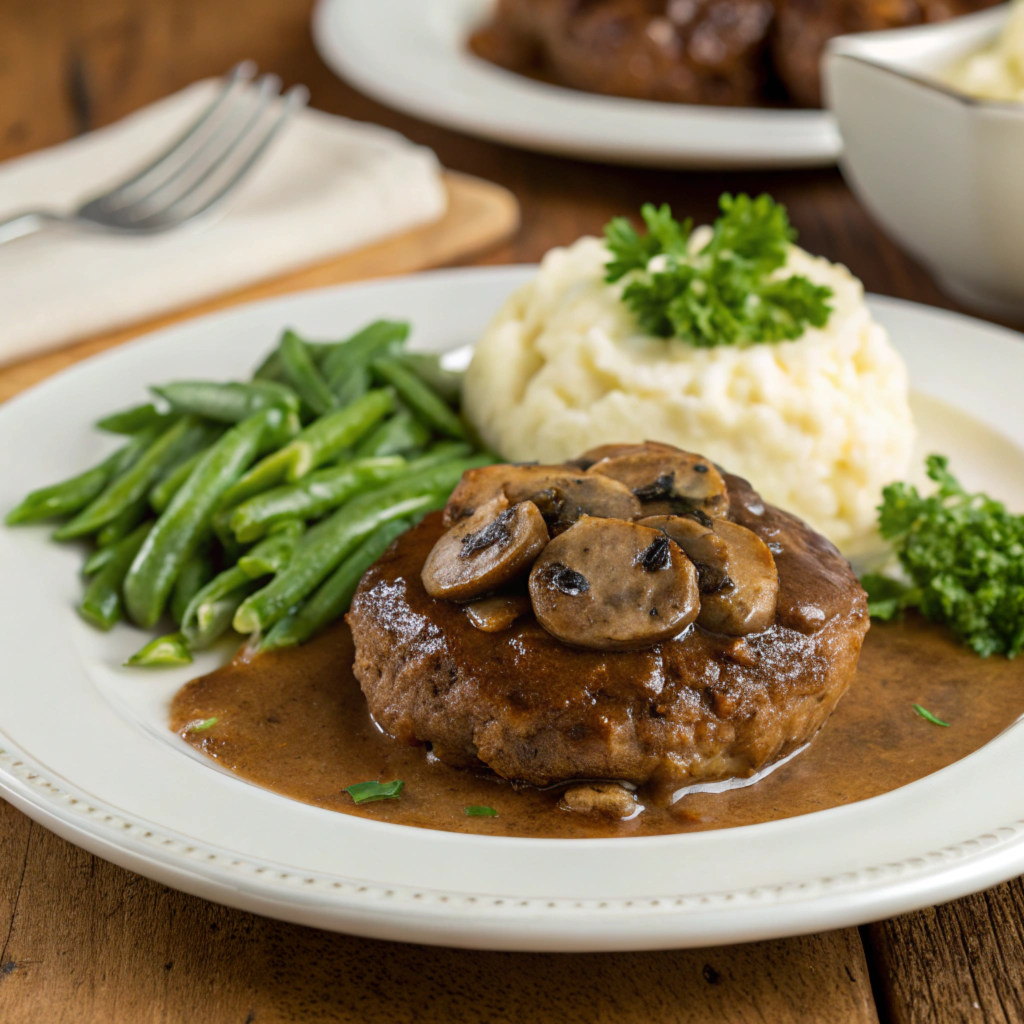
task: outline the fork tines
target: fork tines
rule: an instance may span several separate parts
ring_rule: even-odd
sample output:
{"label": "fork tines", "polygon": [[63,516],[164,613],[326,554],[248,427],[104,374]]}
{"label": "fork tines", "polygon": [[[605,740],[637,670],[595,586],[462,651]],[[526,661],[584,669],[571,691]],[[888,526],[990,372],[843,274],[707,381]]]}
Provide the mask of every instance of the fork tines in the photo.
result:
{"label": "fork tines", "polygon": [[304,86],[295,86],[282,95],[280,78],[270,74],[256,77],[256,65],[248,61],[238,65],[226,78],[223,89],[196,121],[169,147],[131,179],[88,205],[81,213],[129,231],[159,231],[202,214],[226,196],[256,163],[293,111],[307,103],[309,95]]}

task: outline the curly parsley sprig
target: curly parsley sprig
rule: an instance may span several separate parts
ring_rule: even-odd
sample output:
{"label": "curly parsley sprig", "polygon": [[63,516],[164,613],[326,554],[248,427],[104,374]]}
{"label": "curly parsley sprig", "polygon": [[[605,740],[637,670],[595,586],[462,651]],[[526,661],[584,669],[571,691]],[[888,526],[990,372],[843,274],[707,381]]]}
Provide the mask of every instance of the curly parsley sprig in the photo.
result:
{"label": "curly parsley sprig", "polygon": [[1009,513],[1003,504],[983,494],[968,494],[948,469],[948,458],[931,454],[926,461],[928,476],[939,485],[935,493],[923,498],[914,486],[900,483],[884,488],[878,523],[882,537],[892,542],[909,584],[874,574],[863,577],[873,618],[892,619],[906,608],[915,608],[932,621],[947,623],[956,636],[983,657],[1000,652],[1012,658],[1024,648],[1024,516]]}
{"label": "curly parsley sprig", "polygon": [[790,246],[796,237],[784,207],[765,194],[757,198],[724,194],[720,199],[721,216],[716,220],[710,241],[697,251],[691,251],[692,220],[675,221],[668,205],[644,204],[641,212],[647,231],[641,235],[626,218],[614,218],[605,228],[606,242],[611,258],[606,265],[606,280],[611,284],[626,278],[622,298],[646,333],[663,338],[678,338],[699,347],[776,342],[800,338],[807,326],[824,327],[832,311],[828,301],[833,291],[800,275],[777,277],[774,273],[785,265]]}

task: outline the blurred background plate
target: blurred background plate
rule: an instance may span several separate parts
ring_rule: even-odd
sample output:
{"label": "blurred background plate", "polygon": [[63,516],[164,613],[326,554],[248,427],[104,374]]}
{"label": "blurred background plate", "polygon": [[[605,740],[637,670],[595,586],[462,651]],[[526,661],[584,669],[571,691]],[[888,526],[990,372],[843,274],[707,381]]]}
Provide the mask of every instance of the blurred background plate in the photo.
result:
{"label": "blurred background plate", "polygon": [[469,53],[465,44],[469,33],[486,18],[494,0],[320,0],[313,16],[313,38],[322,57],[333,70],[373,98],[427,121],[499,142],[566,156],[634,165],[707,170],[830,166],[840,152],[840,136],[830,113],[818,110],[695,106],[603,96],[551,85],[495,67]]}

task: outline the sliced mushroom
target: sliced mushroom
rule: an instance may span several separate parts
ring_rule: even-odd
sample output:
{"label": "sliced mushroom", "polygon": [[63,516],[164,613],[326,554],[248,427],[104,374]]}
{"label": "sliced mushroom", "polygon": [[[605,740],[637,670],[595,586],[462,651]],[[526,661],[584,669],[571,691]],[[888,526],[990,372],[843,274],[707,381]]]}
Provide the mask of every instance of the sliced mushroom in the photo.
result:
{"label": "sliced mushroom", "polygon": [[698,616],[699,592],[696,569],[680,548],[662,532],[620,520],[586,516],[547,545],[530,574],[529,589],[534,612],[541,625],[562,642],[588,648],[627,650],[647,646],[677,636]]}
{"label": "sliced mushroom", "polygon": [[680,451],[673,446],[660,442],[646,441],[638,443],[619,443],[602,445],[588,450],[576,459],[574,463],[586,463],[588,468],[597,462],[606,459],[635,454],[640,452],[661,451],[669,453]]}
{"label": "sliced mushroom", "polygon": [[630,519],[640,514],[642,505],[627,486],[610,478],[593,476],[564,466],[516,465],[496,465],[466,472],[445,506],[445,523],[452,524],[502,493],[511,504],[530,500],[539,507],[552,534],[560,532],[584,515]]}
{"label": "sliced mushroom", "polygon": [[701,602],[697,623],[707,630],[732,636],[739,636],[762,631],[774,623],[779,586],[778,575],[771,550],[754,532],[728,520],[715,519],[711,527],[690,517],[672,516],[657,516],[640,520],[638,524],[662,531],[682,548],[696,565],[700,582]]}
{"label": "sliced mushroom", "polygon": [[635,796],[621,785],[613,782],[589,782],[571,786],[564,791],[560,801],[560,807],[564,810],[594,814],[609,818],[618,819],[630,818],[643,809],[636,801]]}
{"label": "sliced mushroom", "polygon": [[466,605],[465,611],[474,627],[483,632],[492,633],[501,632],[511,627],[515,620],[531,611],[529,595],[524,594],[497,595],[483,598]]}
{"label": "sliced mushroom", "polygon": [[420,576],[429,596],[454,601],[467,601],[480,596],[525,574],[549,540],[547,528],[537,506],[527,501],[510,506],[504,495],[499,495],[480,507],[471,515],[457,522],[438,539],[426,560]]}
{"label": "sliced mushroom", "polygon": [[[606,446],[610,453],[596,461],[587,469],[588,474],[599,474],[622,482],[644,503],[646,515],[677,513],[688,508],[696,508],[711,516],[722,516],[728,511],[729,501],[725,481],[716,466],[704,457],[654,442],[635,446]],[[593,453],[600,453],[603,449],[595,449]]]}

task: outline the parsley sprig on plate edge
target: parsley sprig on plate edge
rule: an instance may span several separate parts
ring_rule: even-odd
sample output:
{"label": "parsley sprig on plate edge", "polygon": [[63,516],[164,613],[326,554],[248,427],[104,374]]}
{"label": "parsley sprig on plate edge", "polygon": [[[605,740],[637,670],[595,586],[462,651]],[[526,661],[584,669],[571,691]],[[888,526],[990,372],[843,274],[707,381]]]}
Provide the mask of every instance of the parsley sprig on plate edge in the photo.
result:
{"label": "parsley sprig on plate edge", "polygon": [[908,582],[869,573],[861,580],[869,595],[869,610],[874,618],[888,620],[913,607],[931,621],[946,623],[957,638],[983,657],[1002,652],[1012,659],[1024,648],[1024,516],[1009,513],[1003,504],[983,494],[969,494],[949,471],[947,457],[932,454],[926,461],[928,477],[938,485],[936,493],[923,497],[913,485],[898,483],[885,487],[878,515],[881,536],[892,543]]}
{"label": "parsley sprig on plate edge", "polygon": [[713,225],[711,239],[699,249],[692,246],[693,220],[676,221],[668,205],[645,204],[641,212],[647,231],[641,235],[626,218],[615,218],[605,227],[606,242],[611,258],[606,265],[606,280],[610,283],[624,281],[622,300],[635,315],[642,330],[657,337],[681,339],[698,347],[779,342],[798,339],[809,326],[824,327],[832,311],[828,301],[833,291],[800,275],[780,276],[775,272],[783,268],[796,233],[790,225],[785,207],[763,194],[757,198],[724,194],[720,200],[721,215]]}

